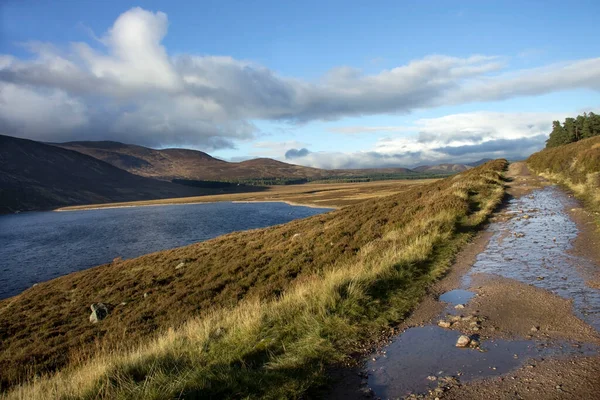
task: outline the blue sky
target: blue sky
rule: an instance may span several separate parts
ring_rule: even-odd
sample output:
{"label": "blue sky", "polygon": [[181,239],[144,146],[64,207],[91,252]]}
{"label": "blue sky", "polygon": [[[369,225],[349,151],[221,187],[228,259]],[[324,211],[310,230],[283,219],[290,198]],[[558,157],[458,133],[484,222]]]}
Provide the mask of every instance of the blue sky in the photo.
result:
{"label": "blue sky", "polygon": [[[464,162],[486,157],[520,158],[542,147],[552,121],[581,112],[600,110],[600,48],[595,27],[600,10],[598,1],[421,1],[341,2],[193,1],[61,1],[5,0],[0,3],[0,133],[46,141],[89,140],[114,140],[156,147],[180,146],[200,149],[230,161],[263,156],[324,168],[403,166],[451,161]],[[303,157],[285,158],[287,150],[307,148]]]}

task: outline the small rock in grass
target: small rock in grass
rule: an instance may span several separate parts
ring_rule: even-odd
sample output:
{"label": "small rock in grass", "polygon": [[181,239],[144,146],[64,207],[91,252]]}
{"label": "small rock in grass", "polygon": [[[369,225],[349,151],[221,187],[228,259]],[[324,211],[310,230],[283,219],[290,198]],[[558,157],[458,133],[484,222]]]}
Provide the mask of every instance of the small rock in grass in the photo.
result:
{"label": "small rock in grass", "polygon": [[102,303],[95,303],[90,306],[92,312],[89,318],[90,322],[95,323],[99,321],[105,319],[108,314],[108,308]]}
{"label": "small rock in grass", "polygon": [[177,270],[183,268],[185,265],[185,263],[183,262],[179,263],[175,268]]}
{"label": "small rock in grass", "polygon": [[470,344],[471,340],[468,336],[464,335],[461,335],[458,339],[456,343],[456,347],[460,347],[462,348],[466,347]]}
{"label": "small rock in grass", "polygon": [[535,332],[539,331],[540,327],[539,329],[539,326],[533,326],[530,330],[531,332]]}

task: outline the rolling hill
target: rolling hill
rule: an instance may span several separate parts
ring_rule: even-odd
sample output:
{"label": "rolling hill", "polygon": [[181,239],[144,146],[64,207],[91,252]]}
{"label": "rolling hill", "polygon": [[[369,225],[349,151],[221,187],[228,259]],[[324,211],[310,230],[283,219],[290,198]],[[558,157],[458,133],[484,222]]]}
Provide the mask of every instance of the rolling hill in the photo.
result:
{"label": "rolling hill", "polygon": [[236,163],[220,160],[200,151],[174,148],[157,150],[135,145],[104,141],[102,142],[70,142],[55,145],[66,149],[73,150],[91,156],[137,175],[165,180],[179,179],[200,180],[220,180],[266,178],[320,178],[332,175],[329,171],[289,164],[266,158],[260,158]]}
{"label": "rolling hill", "polygon": [[291,164],[267,158],[260,158],[239,162],[227,162],[213,157],[201,151],[194,150],[173,148],[158,150],[139,146],[107,141],[97,142],[68,142],[54,145],[67,149],[78,151],[106,162],[133,174],[165,180],[179,179],[212,181],[219,180],[253,179],[266,178],[284,178],[313,179],[337,177],[363,176],[371,174],[411,174],[415,172],[406,168],[354,169],[329,170],[314,168]]}
{"label": "rolling hill", "polygon": [[30,140],[0,135],[0,213],[31,210],[49,209],[61,206],[71,205],[192,196],[209,193],[218,193],[214,190],[204,190],[143,177],[132,174],[100,160],[78,152]]}

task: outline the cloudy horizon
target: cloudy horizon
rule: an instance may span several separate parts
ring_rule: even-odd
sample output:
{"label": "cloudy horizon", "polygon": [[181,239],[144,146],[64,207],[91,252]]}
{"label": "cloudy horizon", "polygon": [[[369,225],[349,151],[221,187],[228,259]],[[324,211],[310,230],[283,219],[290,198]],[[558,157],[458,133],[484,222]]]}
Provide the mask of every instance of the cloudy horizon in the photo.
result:
{"label": "cloudy horizon", "polygon": [[[465,48],[460,55],[428,43],[419,57],[409,56],[399,62],[386,61],[385,55],[352,67],[341,57],[340,63],[321,68],[318,73],[294,73],[300,65],[272,67],[265,56],[239,57],[240,49],[223,46],[222,53],[209,54],[194,48],[183,50],[177,24],[186,25],[179,13],[170,18],[169,13],[134,7],[115,14],[100,31],[88,27],[79,16],[64,22],[86,27],[86,34],[70,40],[19,35],[8,26],[0,51],[0,133],[47,142],[83,140],[111,140],[157,148],[186,147],[201,150],[227,160],[269,157],[301,165],[323,168],[412,167],[416,165],[451,162],[470,162],[485,158],[522,159],[543,147],[553,121],[599,109],[600,61],[593,45],[570,58],[558,57],[552,51],[513,47],[513,55]],[[2,17],[8,20],[11,9],[7,7]],[[168,39],[173,29],[175,42]],[[272,64],[281,64],[274,55]]]}

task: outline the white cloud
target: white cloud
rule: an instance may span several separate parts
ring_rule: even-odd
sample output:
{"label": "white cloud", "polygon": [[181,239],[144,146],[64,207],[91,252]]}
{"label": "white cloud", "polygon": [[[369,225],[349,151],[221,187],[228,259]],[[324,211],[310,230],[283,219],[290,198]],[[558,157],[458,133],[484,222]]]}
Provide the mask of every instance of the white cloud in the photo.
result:
{"label": "white cloud", "polygon": [[[418,120],[411,126],[387,126],[381,127],[349,126],[330,129],[336,133],[364,133],[383,132],[391,134],[378,140],[375,146],[369,151],[351,153],[325,152],[312,152],[303,157],[294,158],[295,163],[308,166],[324,168],[408,167],[424,164],[433,164],[449,162],[455,163],[476,161],[482,158],[500,158],[521,159],[542,148],[550,131],[553,120],[561,120],[572,114],[560,113],[522,113],[472,112]],[[398,132],[402,134],[391,135]]]}
{"label": "white cloud", "polygon": [[307,147],[311,145],[310,144],[294,140],[290,141],[279,142],[269,141],[263,141],[254,143],[253,147],[258,150],[251,151],[250,155],[259,156],[277,157],[277,158],[281,157],[290,149]]}
{"label": "white cloud", "polygon": [[[65,52],[51,44],[32,42],[27,46],[37,57],[31,60],[0,54],[0,90],[18,90],[35,99],[36,107],[30,107],[26,96],[16,96],[10,105],[0,104],[0,131],[41,140],[89,139],[111,139],[147,145],[192,145],[209,150],[233,146],[236,140],[246,140],[255,136],[258,131],[249,120],[275,120],[299,123],[316,120],[333,120],[345,117],[387,113],[407,113],[417,109],[437,107],[442,105],[499,100],[519,96],[532,96],[556,91],[580,88],[600,91],[600,58],[565,62],[535,69],[507,72],[508,60],[497,56],[476,55],[464,58],[439,55],[431,55],[398,67],[372,74],[347,66],[332,69],[315,83],[282,76],[264,66],[225,56],[202,56],[187,54],[170,57],[161,42],[168,30],[167,14],[134,8],[120,15],[113,25],[99,40],[103,47],[96,49],[85,43],[75,43]],[[37,109],[51,110],[57,107],[69,117],[67,122],[58,121],[53,113],[33,115]],[[379,128],[390,133],[399,132],[404,128]],[[402,148],[413,145],[396,142]],[[47,114],[45,125],[39,121]]]}
{"label": "white cloud", "polygon": [[2,84],[0,88],[0,121],[4,121],[4,126],[0,126],[0,133],[9,134],[13,131],[17,131],[33,136],[42,131],[46,132],[59,139],[63,133],[86,126],[88,122],[86,106],[82,103],[60,90],[48,90],[43,93],[24,87],[11,84]]}

